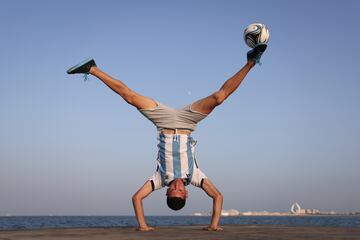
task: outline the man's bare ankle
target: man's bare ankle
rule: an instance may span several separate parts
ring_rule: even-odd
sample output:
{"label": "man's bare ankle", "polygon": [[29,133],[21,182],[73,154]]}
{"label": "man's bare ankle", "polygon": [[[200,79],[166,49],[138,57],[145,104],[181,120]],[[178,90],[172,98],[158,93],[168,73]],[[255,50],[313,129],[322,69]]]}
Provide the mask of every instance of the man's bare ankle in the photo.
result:
{"label": "man's bare ankle", "polygon": [[248,66],[253,67],[256,63],[254,60],[250,59],[249,59],[247,63]]}
{"label": "man's bare ankle", "polygon": [[89,73],[93,75],[98,69],[96,66],[92,66],[89,71]]}

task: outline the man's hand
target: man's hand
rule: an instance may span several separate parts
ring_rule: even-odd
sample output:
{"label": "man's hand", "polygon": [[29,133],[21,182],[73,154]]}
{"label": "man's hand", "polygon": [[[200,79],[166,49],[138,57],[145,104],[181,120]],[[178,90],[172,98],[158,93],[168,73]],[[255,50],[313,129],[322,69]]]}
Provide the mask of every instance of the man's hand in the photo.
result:
{"label": "man's hand", "polygon": [[155,229],[155,228],[148,226],[143,226],[145,227],[140,227],[136,229],[139,231],[154,231]]}
{"label": "man's hand", "polygon": [[203,184],[203,189],[207,194],[209,196],[213,199],[213,206],[212,217],[210,226],[206,228],[206,230],[211,231],[221,231],[222,229],[223,228],[219,227],[218,223],[220,219],[223,201],[223,197],[222,195],[208,178],[205,178]]}
{"label": "man's hand", "polygon": [[148,181],[133,195],[132,200],[136,216],[139,226],[138,230],[141,231],[149,231],[154,230],[154,228],[147,226],[145,219],[144,214],[142,203],[142,200],[148,196],[152,191],[152,186],[150,181]]}
{"label": "man's hand", "polygon": [[204,228],[203,229],[203,230],[210,231],[222,231],[223,230],[220,226],[214,227],[209,226]]}

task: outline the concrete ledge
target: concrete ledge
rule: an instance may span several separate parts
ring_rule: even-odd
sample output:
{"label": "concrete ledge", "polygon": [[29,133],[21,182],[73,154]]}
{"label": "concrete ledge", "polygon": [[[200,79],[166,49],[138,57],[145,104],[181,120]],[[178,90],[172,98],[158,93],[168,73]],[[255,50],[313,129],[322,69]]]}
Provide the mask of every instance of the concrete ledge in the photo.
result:
{"label": "concrete ledge", "polygon": [[189,239],[196,240],[210,240],[233,239],[282,239],[286,240],[309,239],[329,240],[336,239],[360,239],[360,228],[328,227],[289,227],[273,225],[228,225],[223,226],[224,230],[220,232],[209,232],[202,230],[202,226],[164,226],[156,228],[156,230],[151,232],[139,232],[132,228],[78,228],[56,229],[24,230],[4,231],[0,231],[0,240],[40,240],[44,239],[58,240],[62,239],[71,240],[89,240],[93,239],[108,240],[116,240],[135,239],[146,240],[150,239],[165,240]]}

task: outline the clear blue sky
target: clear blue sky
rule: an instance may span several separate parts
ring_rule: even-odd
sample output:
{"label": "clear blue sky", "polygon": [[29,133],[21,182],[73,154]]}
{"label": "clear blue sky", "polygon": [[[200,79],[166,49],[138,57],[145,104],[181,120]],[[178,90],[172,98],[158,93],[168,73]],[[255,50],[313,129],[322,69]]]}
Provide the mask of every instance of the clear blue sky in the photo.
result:
{"label": "clear blue sky", "polygon": [[[262,22],[268,25],[271,35],[268,51],[263,56],[263,65],[254,68],[236,93],[199,125],[194,137],[198,140],[196,153],[200,167],[222,192],[225,198],[223,209],[287,211],[295,200],[305,208],[317,208],[324,211],[359,211],[360,193],[358,185],[360,181],[360,93],[359,41],[360,1],[128,1],[18,1],[2,0],[0,4],[0,64],[1,68],[0,107],[0,214],[29,215],[55,214],[70,215],[102,214],[107,215],[133,215],[131,196],[155,171],[156,145],[156,129],[151,123],[95,78],[84,83],[81,76],[66,75],[67,68],[92,55],[103,70],[125,82],[136,91],[174,107],[180,107],[205,96],[218,89],[224,81],[241,68],[245,62],[248,49],[242,38],[243,29],[252,22]],[[164,190],[156,191],[144,202],[146,215],[188,214],[211,211],[211,201],[202,191],[191,186],[189,200],[183,211],[176,214],[166,207]]]}

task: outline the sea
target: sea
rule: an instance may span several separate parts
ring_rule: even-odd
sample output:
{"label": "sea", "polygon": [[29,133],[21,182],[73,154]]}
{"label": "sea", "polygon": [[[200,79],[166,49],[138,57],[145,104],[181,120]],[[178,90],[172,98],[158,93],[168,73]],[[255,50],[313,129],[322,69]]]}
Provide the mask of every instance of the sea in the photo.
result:
{"label": "sea", "polygon": [[[122,227],[137,227],[137,223],[134,216],[12,216],[8,217],[0,217],[0,230],[42,229],[49,228],[90,228],[101,227],[105,228]],[[293,226],[320,227],[360,227],[360,215],[340,216],[323,216],[244,216],[222,217],[220,221],[220,225],[270,225]],[[151,226],[196,225],[208,225],[210,222],[210,217],[206,216],[146,216],[147,223]]]}

